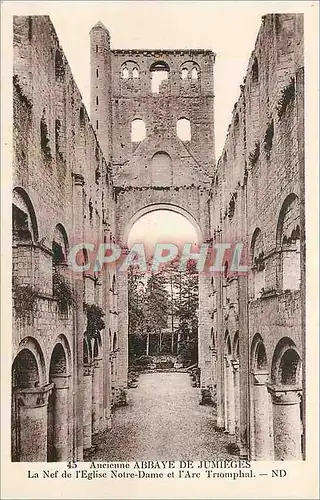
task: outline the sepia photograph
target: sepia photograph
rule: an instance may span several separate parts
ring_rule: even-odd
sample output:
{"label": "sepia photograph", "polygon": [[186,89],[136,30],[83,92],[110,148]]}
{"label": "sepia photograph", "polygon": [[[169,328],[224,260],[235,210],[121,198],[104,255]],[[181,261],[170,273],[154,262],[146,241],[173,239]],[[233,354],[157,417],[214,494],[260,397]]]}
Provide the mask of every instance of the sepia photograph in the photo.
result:
{"label": "sepia photograph", "polygon": [[[34,9],[31,1],[28,11],[12,7],[11,26],[12,157],[11,166],[11,229],[11,315],[12,333],[6,334],[12,354],[10,363],[11,433],[10,463],[43,463],[64,462],[79,479],[116,478],[157,479],[165,477],[221,479],[254,478],[254,462],[305,462],[308,458],[306,354],[306,295],[307,273],[305,154],[305,25],[303,12],[277,10],[277,2],[262,2],[239,21],[237,2],[97,2],[74,2],[67,18],[63,8]],[[286,475],[279,466],[272,476]]]}

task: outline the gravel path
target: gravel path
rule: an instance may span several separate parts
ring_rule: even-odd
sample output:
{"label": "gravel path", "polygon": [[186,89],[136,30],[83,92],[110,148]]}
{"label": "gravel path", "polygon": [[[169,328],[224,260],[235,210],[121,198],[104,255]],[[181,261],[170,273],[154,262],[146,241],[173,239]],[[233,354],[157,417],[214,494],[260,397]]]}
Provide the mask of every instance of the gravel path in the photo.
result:
{"label": "gravel path", "polygon": [[129,390],[129,405],[116,410],[113,416],[112,430],[96,435],[93,443],[95,448],[88,458],[92,460],[105,461],[162,460],[212,459],[217,458],[236,458],[227,452],[226,445],[234,440],[223,433],[219,433],[214,430],[215,421],[212,406],[199,406],[199,400],[200,390],[191,386],[189,375],[185,373],[169,372],[157,372],[140,374],[137,388]]}

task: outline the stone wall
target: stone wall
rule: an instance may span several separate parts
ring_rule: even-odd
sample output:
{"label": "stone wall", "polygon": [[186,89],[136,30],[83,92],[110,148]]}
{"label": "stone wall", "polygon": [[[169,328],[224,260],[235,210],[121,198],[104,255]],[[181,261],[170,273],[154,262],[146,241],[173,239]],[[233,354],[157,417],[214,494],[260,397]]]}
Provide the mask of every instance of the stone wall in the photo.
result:
{"label": "stone wall", "polygon": [[[255,393],[262,383],[254,379],[257,373],[264,376],[263,384],[291,385],[301,390],[301,365],[303,345],[303,334],[301,326],[300,268],[304,265],[300,255],[301,223],[301,171],[303,176],[303,165],[301,161],[302,139],[298,132],[298,117],[303,114],[303,103],[299,97],[300,75],[303,64],[303,20],[301,15],[265,15],[238,99],[235,105],[224,148],[216,169],[212,185],[212,229],[216,239],[227,243],[240,242],[244,244],[243,263],[249,266],[249,274],[241,277],[233,276],[229,267],[221,281],[216,280],[215,289],[221,288],[221,311],[222,325],[219,326],[219,311],[214,313],[213,331],[223,330],[218,345],[218,363],[221,371],[216,388],[225,396],[219,398],[221,422],[231,433],[235,432],[234,419],[240,416],[232,415],[233,422],[230,423],[225,375],[230,360],[240,361],[240,388],[242,405],[240,426],[237,432],[241,452],[255,458],[278,458],[284,454],[288,459],[301,456],[300,444],[299,451],[279,451],[279,446],[272,442],[276,421],[265,430],[255,421],[256,407],[264,400],[266,406],[270,405],[270,421],[276,418],[277,408],[268,402],[268,389],[264,386],[257,402]],[[297,434],[293,439],[300,441],[300,427],[293,430]],[[269,391],[275,404],[274,389],[270,386]],[[246,400],[248,380],[250,405]],[[295,407],[299,413],[298,402]]]}
{"label": "stone wall", "polygon": [[[94,272],[93,265],[85,272],[72,273],[66,264],[66,257],[72,245],[84,242],[95,244],[110,240],[115,231],[114,204],[111,175],[65,56],[59,44],[53,25],[47,16],[20,17],[14,17],[13,120],[13,207],[13,290],[14,294],[13,365],[13,404],[14,408],[13,459],[18,460],[37,460],[40,454],[43,459],[81,459],[83,446],[83,407],[89,405],[91,419],[92,398],[95,404],[96,428],[109,424],[111,399],[109,356],[110,347],[108,329],[117,330],[117,325],[110,319],[109,296],[114,295],[103,273]],[[46,427],[47,412],[41,409],[42,414],[29,422],[34,431],[33,439],[37,440],[44,427],[48,436],[42,442],[42,449],[29,453],[23,436],[19,436],[19,427],[25,417],[18,410],[22,396],[34,403],[34,413],[39,413],[36,401],[31,401],[33,392],[42,390],[51,384],[45,406],[51,418],[51,429]],[[87,327],[85,304],[103,307],[106,329],[101,339],[88,341],[84,351],[84,333]],[[101,365],[94,366],[92,373],[93,395],[82,390],[84,364],[104,357],[104,375],[96,376]],[[28,357],[36,359],[37,386],[23,387],[27,394],[21,392],[25,377],[20,377],[20,373],[31,369],[31,361],[24,361]],[[54,294],[56,274],[63,277],[70,297],[76,302],[61,308],[61,290]],[[64,377],[64,387],[55,377],[55,358],[59,359],[60,375]],[[56,424],[55,435],[65,442],[64,448],[53,439],[53,429]],[[51,395],[55,396],[56,408],[50,407]],[[65,415],[64,422],[59,423],[58,413]],[[95,253],[89,253],[88,258],[95,258]],[[69,393],[63,396],[63,386]]]}

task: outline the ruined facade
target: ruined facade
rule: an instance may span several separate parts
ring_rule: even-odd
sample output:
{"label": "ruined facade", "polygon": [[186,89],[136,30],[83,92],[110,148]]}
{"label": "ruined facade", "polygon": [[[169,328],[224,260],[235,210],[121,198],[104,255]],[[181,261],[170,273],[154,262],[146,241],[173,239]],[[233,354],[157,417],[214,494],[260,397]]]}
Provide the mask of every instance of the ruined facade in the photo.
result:
{"label": "ruined facade", "polygon": [[268,15],[264,19],[233,116],[222,155],[215,165],[213,105],[214,99],[213,77],[214,53],[208,50],[111,50],[110,35],[101,22],[90,31],[91,63],[91,110],[89,118],[50,19],[46,16],[14,18],[13,288],[12,459],[21,461],[82,460],[84,450],[91,448],[92,433],[111,426],[112,407],[126,399],[128,348],[128,314],[127,277],[111,266],[96,269],[90,266],[90,254],[84,252],[79,263],[86,265],[86,271],[72,273],[67,265],[67,254],[78,243],[116,242],[126,249],[130,228],[143,214],[166,207],[187,217],[196,227],[200,242],[243,242],[250,272],[233,277],[226,262],[224,276],[199,276],[199,360],[202,387],[210,387],[217,399],[217,427],[234,434],[242,456],[283,459],[301,459],[301,432],[304,413],[301,397],[303,346],[304,227],[303,202],[303,56],[301,16],[291,15]]}
{"label": "ruined facade", "polygon": [[241,454],[256,459],[299,459],[303,453],[302,439],[304,420],[302,392],[304,345],[303,313],[304,303],[304,198],[303,185],[304,169],[303,36],[302,15],[265,15],[248,67],[239,98],[235,105],[224,148],[216,167],[212,187],[212,233],[214,242],[243,242],[245,250],[242,261],[249,266],[249,272],[238,276],[230,271],[230,262],[226,261],[224,277],[216,278],[212,285],[213,298],[212,353],[214,376],[216,383],[218,408],[217,425],[236,435]]}

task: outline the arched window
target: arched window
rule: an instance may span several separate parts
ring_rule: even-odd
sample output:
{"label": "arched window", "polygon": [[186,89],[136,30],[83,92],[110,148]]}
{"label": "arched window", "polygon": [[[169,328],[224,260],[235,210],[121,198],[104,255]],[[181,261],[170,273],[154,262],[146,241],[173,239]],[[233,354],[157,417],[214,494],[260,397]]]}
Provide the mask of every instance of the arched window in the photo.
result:
{"label": "arched window", "polygon": [[53,265],[55,266],[66,263],[67,254],[68,250],[68,245],[67,236],[65,230],[61,224],[58,224],[55,229],[53,239],[52,245],[53,257]]}
{"label": "arched window", "polygon": [[155,186],[160,186],[164,184],[164,180],[165,178],[169,184],[171,181],[172,174],[171,163],[171,157],[165,152],[156,152],[152,158],[151,164],[151,168],[152,184]]}
{"label": "arched window", "polygon": [[153,63],[150,69],[152,78],[151,79],[151,83],[152,93],[158,93],[160,92],[160,88],[164,88],[163,87],[164,82],[168,80],[169,72],[170,70],[168,64],[162,61],[158,61],[154,63]]}
{"label": "arched window", "polygon": [[177,121],[177,136],[183,141],[190,141],[191,139],[191,127],[190,122],[187,118],[182,118]]}
{"label": "arched window", "polygon": [[181,79],[186,80],[190,78],[191,76],[191,80],[194,83],[199,79],[200,69],[199,65],[194,61],[186,61],[181,65],[180,69]]}
{"label": "arched window", "polygon": [[129,71],[127,67],[123,67],[122,70],[122,71],[121,75],[123,79],[128,79],[129,77]]}
{"label": "arched window", "polygon": [[12,220],[13,239],[15,242],[38,241],[38,228],[35,213],[31,202],[26,192],[21,188],[18,187],[13,190]]}
{"label": "arched window", "polygon": [[181,72],[181,77],[184,81],[185,80],[188,78],[188,70],[187,68],[183,68]]}
{"label": "arched window", "polygon": [[131,128],[131,141],[134,142],[141,142],[146,136],[146,129],[145,122],[141,119],[135,119],[132,121]]}
{"label": "arched window", "polygon": [[284,290],[297,290],[300,286],[300,211],[298,197],[294,194],[290,194],[284,202],[280,212],[277,229],[277,246],[280,251],[280,258],[279,267],[280,281],[279,286]]}
{"label": "arched window", "polygon": [[198,71],[196,67],[193,67],[191,72],[191,76],[192,80],[197,80],[198,78]]}
{"label": "arched window", "polygon": [[251,245],[252,272],[252,294],[255,299],[259,297],[265,286],[265,264],[264,259],[263,240],[261,230],[257,227],[253,235]]}
{"label": "arched window", "polygon": [[135,79],[139,78],[139,66],[135,61],[129,60],[123,63],[121,67],[121,78],[124,79],[131,79],[131,78]]}

